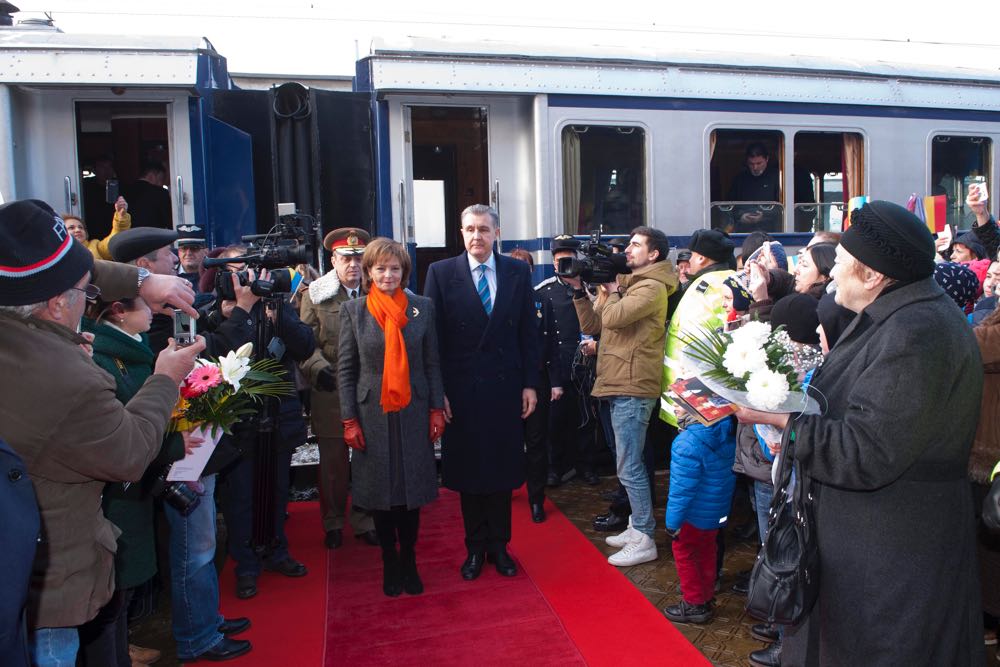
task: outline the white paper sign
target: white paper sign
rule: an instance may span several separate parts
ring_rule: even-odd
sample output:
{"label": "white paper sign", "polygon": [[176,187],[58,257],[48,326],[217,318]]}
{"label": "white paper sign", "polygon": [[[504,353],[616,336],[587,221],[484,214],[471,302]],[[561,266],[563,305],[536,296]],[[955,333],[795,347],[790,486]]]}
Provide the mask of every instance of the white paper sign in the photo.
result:
{"label": "white paper sign", "polygon": [[214,429],[215,436],[212,428],[203,426],[194,429],[193,434],[203,439],[201,446],[195,448],[191,454],[187,454],[184,458],[173,463],[167,476],[167,481],[178,481],[189,482],[198,481],[222,434],[221,428]]}

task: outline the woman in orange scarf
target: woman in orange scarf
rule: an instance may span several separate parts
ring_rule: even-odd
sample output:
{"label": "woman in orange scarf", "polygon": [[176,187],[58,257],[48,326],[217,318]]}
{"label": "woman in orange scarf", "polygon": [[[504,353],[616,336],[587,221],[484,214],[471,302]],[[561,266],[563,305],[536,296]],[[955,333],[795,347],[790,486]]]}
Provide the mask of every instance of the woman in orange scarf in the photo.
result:
{"label": "woman in orange scarf", "polygon": [[419,508],[437,497],[438,489],[433,443],[442,435],[445,426],[443,388],[439,364],[433,301],[407,292],[403,288],[409,277],[412,262],[403,244],[380,237],[366,246],[361,269],[369,290],[367,295],[342,304],[337,369],[345,441],[352,449],[352,504],[374,512],[375,530],[383,552],[383,592],[389,596],[421,593],[424,588],[416,569],[415,547],[419,522]]}

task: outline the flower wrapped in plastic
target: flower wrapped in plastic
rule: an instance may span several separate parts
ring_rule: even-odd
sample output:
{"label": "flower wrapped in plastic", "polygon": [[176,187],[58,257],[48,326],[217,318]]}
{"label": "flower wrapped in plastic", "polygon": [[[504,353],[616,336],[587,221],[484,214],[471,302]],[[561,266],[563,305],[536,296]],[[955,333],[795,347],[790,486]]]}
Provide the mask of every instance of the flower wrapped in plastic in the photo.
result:
{"label": "flower wrapped in plastic", "polygon": [[259,409],[254,405],[261,403],[267,398],[275,398],[290,394],[294,391],[294,385],[285,380],[286,372],[277,360],[267,359],[251,362],[253,346],[249,343],[214,361],[201,359],[180,385],[180,399],[173,412],[170,427],[172,431],[187,431],[200,427],[231,434],[232,426],[245,416],[256,413]]}
{"label": "flower wrapped in plastic", "polygon": [[823,358],[819,347],[793,342],[783,327],[772,328],[764,322],[750,322],[733,331],[701,330],[695,335],[687,333],[682,337],[687,346],[684,351],[685,358],[697,370],[699,378],[713,391],[733,403],[768,412],[818,412],[818,406],[815,400],[806,395],[802,382],[807,372],[819,366]]}

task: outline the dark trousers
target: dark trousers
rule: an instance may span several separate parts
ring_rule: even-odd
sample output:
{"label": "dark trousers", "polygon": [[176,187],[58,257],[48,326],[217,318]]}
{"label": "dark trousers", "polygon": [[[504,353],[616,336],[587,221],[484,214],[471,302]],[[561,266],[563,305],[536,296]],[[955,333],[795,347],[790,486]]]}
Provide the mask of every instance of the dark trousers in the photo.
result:
{"label": "dark trousers", "polygon": [[384,555],[388,553],[395,553],[398,545],[398,553],[403,556],[413,555],[418,534],[420,511],[419,507],[409,510],[404,507],[394,507],[389,510],[373,511],[374,528]]}
{"label": "dark trousers", "polygon": [[[549,468],[560,475],[574,468],[580,471],[588,472],[593,470],[596,456],[595,417],[587,419],[578,389],[570,382],[569,386],[563,387],[564,393],[558,401],[551,401],[548,418],[549,440]],[[586,425],[581,425],[586,420]]]}
{"label": "dark trousers", "polygon": [[465,538],[468,553],[496,553],[505,549],[511,538],[511,490],[486,494],[461,493],[460,498],[466,538]]}
{"label": "dark trousers", "polygon": [[79,663],[84,667],[131,667],[131,660],[128,653],[128,608],[133,589],[116,589],[108,603],[100,610],[95,618],[80,626],[79,631],[80,640]]}
{"label": "dark trousers", "polygon": [[284,445],[276,434],[275,439],[274,476],[274,537],[271,545],[256,545],[252,543],[255,506],[254,477],[255,458],[251,450],[245,452],[241,458],[219,475],[220,503],[227,531],[227,551],[236,563],[235,576],[259,576],[263,566],[255,547],[267,547],[264,553],[269,560],[279,562],[289,557],[287,539],[284,528],[286,508],[290,482],[289,472],[293,449]]}
{"label": "dark trousers", "polygon": [[524,421],[524,432],[526,456],[526,482],[529,502],[533,504],[540,504],[544,502],[549,457],[548,453],[549,433],[550,388],[546,385],[538,387],[538,400],[535,411]]}

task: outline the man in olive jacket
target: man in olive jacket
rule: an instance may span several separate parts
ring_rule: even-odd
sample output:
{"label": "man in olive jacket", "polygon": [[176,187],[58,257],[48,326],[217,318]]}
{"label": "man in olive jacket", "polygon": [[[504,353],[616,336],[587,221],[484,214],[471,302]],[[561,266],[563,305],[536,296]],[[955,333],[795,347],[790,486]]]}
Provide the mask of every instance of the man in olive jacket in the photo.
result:
{"label": "man in olive jacket", "polygon": [[637,227],[624,254],[633,273],[619,276],[616,282],[603,285],[596,302],[592,303],[583,289],[573,295],[583,334],[600,335],[596,375],[592,396],[609,400],[617,450],[617,469],[619,480],[626,489],[632,510],[629,528],[622,533],[608,538],[608,544],[622,549],[608,558],[610,564],[628,566],[655,560],[658,554],[653,539],[654,523],[647,470],[642,456],[648,422],[660,393],[660,372],[665,337],[668,297],[677,289],[678,279],[668,258],[669,241],[662,231],[647,227]]}
{"label": "man in olive jacket", "polygon": [[77,333],[92,279],[110,299],[141,295],[159,310],[167,300],[189,310],[195,294],[183,279],[143,276],[134,268],[95,261],[88,250],[70,236],[62,221],[45,203],[27,200],[0,206],[0,374],[7,380],[0,385],[0,425],[2,436],[23,459],[36,492],[41,516],[41,531],[29,588],[28,621],[32,664],[72,664],[79,644],[76,627],[93,618],[114,592],[113,559],[116,548],[116,528],[102,515],[100,496],[107,481],[137,481],[160,449],[181,382],[204,347],[203,341],[179,350],[167,349],[157,360],[154,373],[125,407],[115,397],[115,381],[91,361],[88,338]]}
{"label": "man in olive jacket", "polygon": [[[340,548],[346,510],[350,469],[348,448],[344,441],[336,376],[341,305],[347,301],[363,294],[361,262],[365,246],[371,241],[369,233],[357,228],[342,228],[329,232],[324,239],[324,247],[332,253],[333,269],[311,283],[303,294],[300,310],[300,320],[312,328],[316,342],[316,349],[308,359],[299,365],[312,387],[310,415],[313,433],[317,437],[320,460],[318,482],[321,511],[326,548]],[[372,516],[366,511],[352,505],[349,518],[354,535],[370,544],[377,544]]]}

